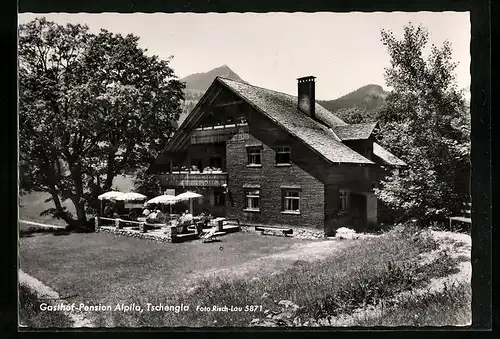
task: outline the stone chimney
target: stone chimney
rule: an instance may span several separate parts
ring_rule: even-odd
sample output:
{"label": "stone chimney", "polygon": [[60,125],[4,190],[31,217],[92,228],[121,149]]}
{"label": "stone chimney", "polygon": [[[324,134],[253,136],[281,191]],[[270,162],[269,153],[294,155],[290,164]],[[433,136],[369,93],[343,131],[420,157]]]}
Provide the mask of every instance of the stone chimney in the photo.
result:
{"label": "stone chimney", "polygon": [[298,82],[298,108],[304,113],[312,118],[315,118],[315,76],[307,76],[305,77],[297,78]]}

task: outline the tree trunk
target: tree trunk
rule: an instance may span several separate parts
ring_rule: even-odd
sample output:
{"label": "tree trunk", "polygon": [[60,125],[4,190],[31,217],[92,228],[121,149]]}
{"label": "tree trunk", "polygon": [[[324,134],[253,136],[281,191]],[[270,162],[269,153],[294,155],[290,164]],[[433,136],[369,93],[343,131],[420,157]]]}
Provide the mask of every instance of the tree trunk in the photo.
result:
{"label": "tree trunk", "polygon": [[74,205],[76,210],[77,218],[74,228],[76,229],[80,228],[84,226],[87,220],[85,210],[85,201],[83,197],[83,184],[81,167],[79,164],[75,164],[72,166],[70,166],[71,177],[72,177],[75,187],[75,194],[71,199]]}
{"label": "tree trunk", "polygon": [[105,181],[103,189],[104,191],[108,191],[111,189],[113,180],[115,173],[114,169],[115,165],[115,153],[114,146],[113,148],[108,154],[107,164]]}
{"label": "tree trunk", "polygon": [[78,220],[77,228],[81,228],[81,227],[85,226],[87,220],[86,216],[85,207],[85,202],[82,196],[79,200],[75,205],[77,214],[77,222]]}
{"label": "tree trunk", "polygon": [[76,221],[72,218],[70,216],[67,211],[64,211],[64,210],[58,195],[54,188],[50,192],[51,195],[56,209],[56,213],[53,216],[56,218],[62,219],[63,220],[67,223],[70,228],[73,228]]}

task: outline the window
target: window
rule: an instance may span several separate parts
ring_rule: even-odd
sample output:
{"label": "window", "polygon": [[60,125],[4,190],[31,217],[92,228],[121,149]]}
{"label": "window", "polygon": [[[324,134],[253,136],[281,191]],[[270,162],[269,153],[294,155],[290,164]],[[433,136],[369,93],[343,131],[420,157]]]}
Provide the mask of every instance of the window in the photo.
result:
{"label": "window", "polygon": [[339,193],[339,209],[340,211],[344,211],[348,209],[348,192],[343,190],[340,190]]}
{"label": "window", "polygon": [[223,190],[215,190],[214,193],[214,206],[224,206],[225,204],[225,195]]}
{"label": "window", "polygon": [[300,210],[300,192],[297,190],[283,190],[283,203],[282,210],[286,212],[299,212]]}
{"label": "window", "polygon": [[261,165],[261,148],[257,147],[249,147],[247,148],[248,160],[248,165],[252,166],[253,165]]}
{"label": "window", "polygon": [[249,210],[259,210],[260,208],[260,190],[256,189],[251,189],[253,190],[247,190],[246,193],[246,209]]}
{"label": "window", "polygon": [[280,147],[276,148],[276,163],[277,165],[282,164],[290,164],[291,162],[290,147],[285,147]]}

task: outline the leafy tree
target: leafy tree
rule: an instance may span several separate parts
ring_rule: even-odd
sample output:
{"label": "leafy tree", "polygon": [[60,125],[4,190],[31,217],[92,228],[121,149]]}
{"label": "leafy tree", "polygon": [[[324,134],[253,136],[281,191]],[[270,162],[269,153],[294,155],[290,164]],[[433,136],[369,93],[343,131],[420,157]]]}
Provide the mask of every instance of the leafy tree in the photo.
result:
{"label": "leafy tree", "polygon": [[[130,34],[125,37],[102,29],[99,34],[90,34],[86,26],[69,24],[62,26],[41,18],[19,26],[19,76],[20,80],[19,109],[20,185],[22,192],[43,191],[50,193],[55,207],[45,212],[64,220],[73,228],[85,224],[87,211],[98,206],[97,195],[110,189],[114,177],[119,174],[125,174],[151,162],[161,145],[161,140],[173,130],[172,123],[179,118],[183,87],[169,66],[169,61],[159,60],[157,56],[150,57],[138,45],[139,38]],[[76,209],[76,218],[62,207],[61,200],[71,199]]]}
{"label": "leafy tree", "polygon": [[417,217],[424,224],[434,220],[441,220],[453,213],[458,213],[463,202],[469,201],[470,149],[470,114],[465,102],[463,93],[457,88],[454,73],[456,66],[452,61],[452,45],[446,41],[440,47],[432,45],[427,57],[423,57],[428,41],[428,31],[421,26],[416,27],[410,23],[404,27],[404,36],[399,40],[391,31],[381,30],[382,43],[387,47],[391,61],[391,66],[385,70],[386,83],[392,90],[378,114],[380,132],[377,137],[382,145],[403,159],[409,165],[403,176],[395,173],[386,177],[377,193],[380,199],[391,207],[400,209],[408,217]]}
{"label": "leafy tree", "polygon": [[362,110],[356,107],[350,108],[341,108],[334,113],[347,123],[349,124],[353,124],[373,122],[377,121],[376,114],[377,116],[376,110],[370,111],[366,110]]}
{"label": "leafy tree", "polygon": [[136,191],[149,197],[154,197],[158,195],[162,194],[160,183],[158,175],[150,174],[146,173],[146,168],[141,168],[136,174],[134,185]]}

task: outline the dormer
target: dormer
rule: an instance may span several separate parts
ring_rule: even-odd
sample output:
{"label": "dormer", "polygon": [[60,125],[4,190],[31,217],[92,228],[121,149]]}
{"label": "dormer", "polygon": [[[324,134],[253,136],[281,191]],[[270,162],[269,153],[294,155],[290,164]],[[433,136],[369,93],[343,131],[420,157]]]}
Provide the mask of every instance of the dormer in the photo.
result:
{"label": "dormer", "polygon": [[374,142],[373,133],[378,123],[362,123],[360,124],[353,124],[341,126],[334,126],[332,129],[336,136],[346,145],[358,153],[371,160],[373,160],[373,144]]}

